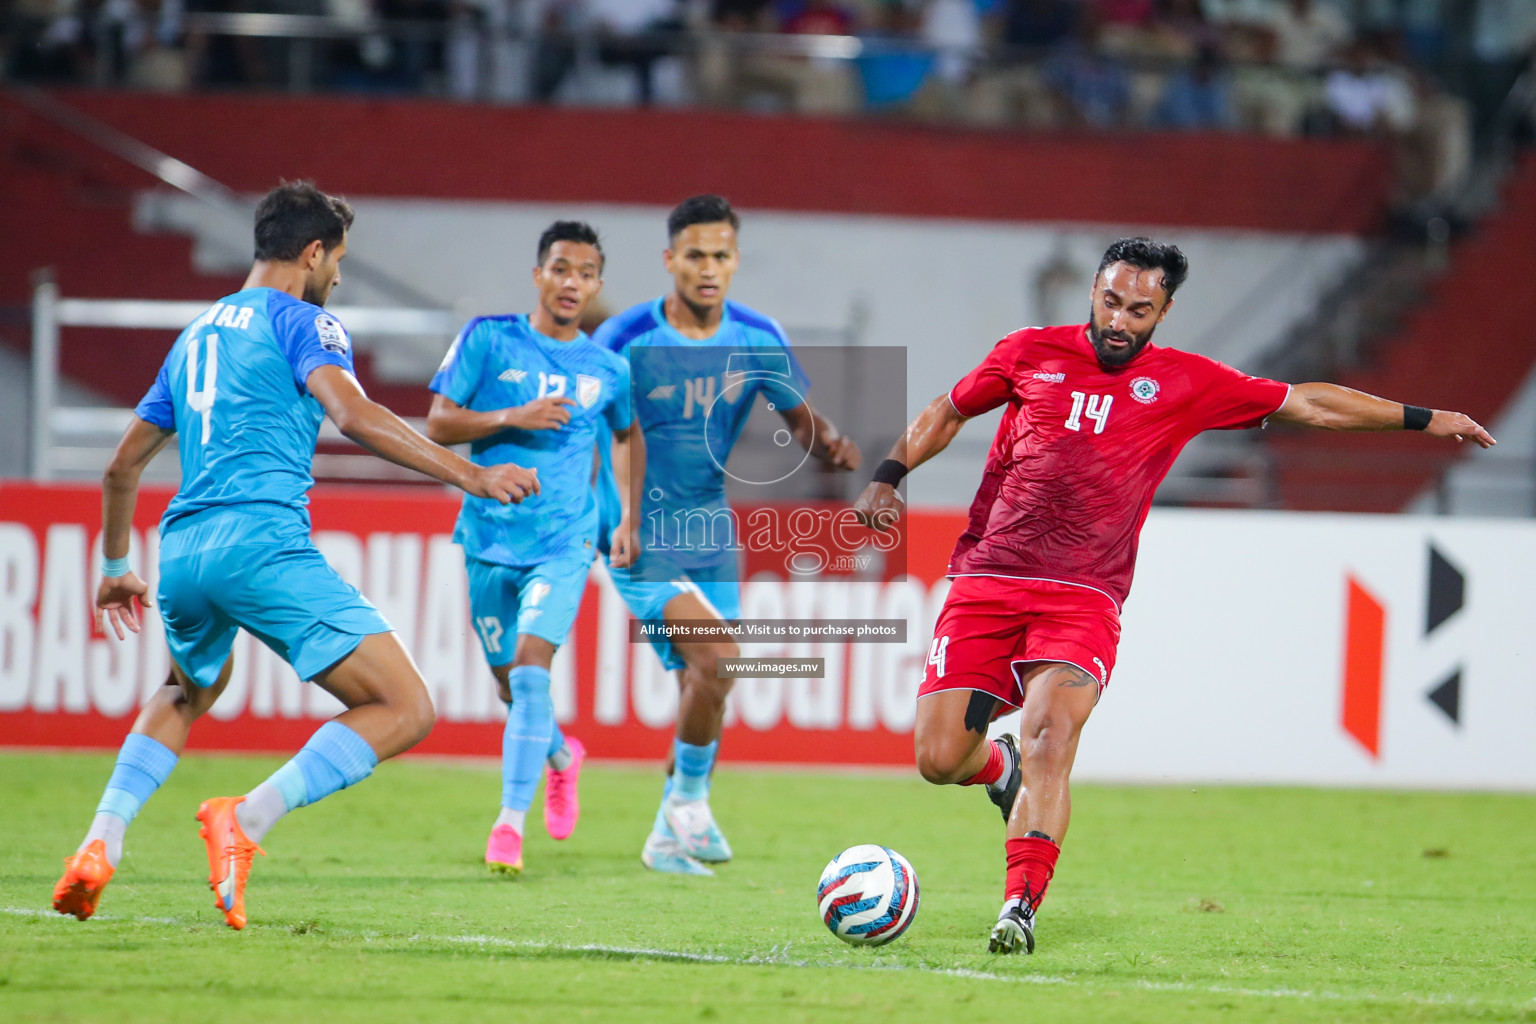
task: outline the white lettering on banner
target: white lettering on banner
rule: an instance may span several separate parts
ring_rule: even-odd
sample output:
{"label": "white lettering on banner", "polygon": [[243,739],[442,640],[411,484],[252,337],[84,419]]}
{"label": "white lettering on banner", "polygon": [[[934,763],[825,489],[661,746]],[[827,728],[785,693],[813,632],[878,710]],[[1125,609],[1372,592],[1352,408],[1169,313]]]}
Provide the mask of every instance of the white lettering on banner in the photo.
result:
{"label": "white lettering on banner", "polygon": [[598,724],[617,725],[624,722],[627,714],[626,666],[631,654],[627,636],[629,615],[625,603],[612,584],[600,559],[592,572],[592,578],[598,581],[599,603],[597,658],[595,668],[593,717]]}
{"label": "white lettering on banner", "polygon": [[[141,611],[141,631],[120,641],[114,635],[92,636],[93,590],[100,571],[99,540],[89,546],[84,524],[51,523],[40,551],[34,532],[22,524],[0,523],[0,711],[31,710],[121,716],[150,700],[169,676],[170,658],[156,599]],[[493,721],[503,713],[487,671],[468,678],[467,668],[484,663],[468,627],[462,561],[447,535],[435,535],[427,590],[446,596],[422,608],[423,536],[419,534],[370,535],[367,542],[347,530],[317,532],[314,543],[342,579],[368,593],[429,673],[428,681],[444,719]],[[211,713],[221,720],[274,717],[327,719],[344,710],[340,702],[319,687],[305,686],[278,654],[241,632],[234,647],[232,680]],[[130,533],[130,559],[153,596],[158,588],[159,530]],[[576,716],[576,654],[570,644],[554,666],[553,695],[562,722]]]}
{"label": "white lettering on banner", "polygon": [[[797,728],[812,730],[836,729],[841,725],[843,714],[842,704],[844,652],[847,645],[842,643],[790,644],[789,657],[825,657],[824,678],[793,678],[785,680],[785,701],[788,722]],[[788,618],[806,620],[843,618],[846,610],[845,583],[797,581],[785,584],[788,594]]]}
{"label": "white lettering on banner", "polygon": [[[741,723],[754,730],[765,731],[777,726],[783,714],[784,694],[784,681],[777,678],[745,678],[737,680],[731,699]],[[787,617],[785,597],[780,583],[770,578],[758,578],[746,583],[742,589],[742,618],[747,619],[781,619]],[[784,645],[777,641],[741,644],[743,657],[760,658],[781,655]]]}
{"label": "white lettering on banner", "polygon": [[551,666],[551,696],[556,723],[569,723],[576,718],[576,678],[577,664],[575,644],[568,641],[558,648]]}
{"label": "white lettering on banner", "polygon": [[427,544],[427,563],[421,615],[420,644],[417,657],[438,714],[446,720],[461,721],[467,718],[466,682],[468,639],[470,625],[467,592],[467,578],[461,553],[448,535],[434,535]]}
{"label": "white lettering on banner", "polygon": [[403,533],[397,534],[373,533],[367,539],[367,595],[394,629],[407,650],[415,651],[422,578],[423,537],[419,534]]}
{"label": "white lettering on banner", "polygon": [[35,537],[30,529],[19,524],[0,523],[0,711],[14,711],[25,707],[29,697],[34,648],[34,624],[32,613],[37,594],[38,574],[38,555]]}
{"label": "white lettering on banner", "polygon": [[633,653],[631,661],[631,697],[636,718],[641,724],[651,728],[664,728],[673,725],[677,714],[679,697],[678,686],[673,673],[664,666],[649,643],[631,645]]}
{"label": "white lettering on banner", "polygon": [[[861,643],[850,645],[846,707],[846,722],[849,728],[861,731],[872,730],[876,724],[875,699],[875,668],[877,650],[888,645]],[[848,617],[862,620],[873,619],[882,588],[879,583],[859,582],[847,585],[848,603]],[[914,623],[908,622],[909,635]]]}
{"label": "white lettering on banner", "polygon": [[[170,676],[170,653],[165,640],[163,620],[160,615],[158,597],[152,597],[152,606],[141,610],[141,631],[139,635],[139,702],[141,706],[149,701]],[[151,528],[144,532],[144,541],[141,577],[148,587],[150,595],[157,595],[159,578],[158,561],[160,542],[159,528]]]}
{"label": "white lettering on banner", "polygon": [[85,652],[89,631],[87,624],[89,604],[86,593],[87,533],[83,524],[55,523],[49,526],[45,539],[42,591],[38,607],[38,628],[31,705],[35,710],[52,712],[61,709],[70,713],[83,713],[90,709],[86,680]]}
{"label": "white lettering on banner", "polygon": [[910,579],[889,584],[882,596],[878,618],[904,618],[909,622],[906,644],[877,644],[878,652],[873,660],[875,671],[874,689],[877,715],[883,727],[895,732],[910,732],[914,723],[917,689],[921,682],[923,658],[927,651],[928,618],[925,614],[928,594],[921,583]]}
{"label": "white lettering on banner", "polygon": [[[138,664],[143,642],[141,633],[128,632],[126,638],[119,641],[109,622],[104,624],[104,637],[90,641],[87,657],[88,676],[91,704],[102,714],[112,717],[124,715],[135,706],[138,694]],[[137,531],[130,531],[129,560],[133,566],[143,566],[143,546]],[[99,579],[103,560],[101,538],[99,533],[90,547],[93,553],[90,579]]]}
{"label": "white lettering on banner", "polygon": [[[90,635],[91,589],[99,574],[99,533],[91,546],[81,524],[51,524],[41,551],[30,528],[0,523],[0,710],[33,709],[122,716],[152,697],[168,675],[169,659],[157,606],[143,610],[140,633],[125,640]],[[504,714],[469,622],[462,557],[447,535],[368,533],[317,531],[314,542],[337,574],[377,604],[423,670],[434,701],[444,721],[497,721]],[[761,732],[786,725],[807,730],[909,728],[920,666],[913,650],[887,644],[787,643],[780,641],[743,644],[744,653],[760,656],[790,654],[827,659],[824,679],[742,679],[727,707],[727,719]],[[593,573],[599,592],[592,715],[602,725],[638,724],[663,730],[676,721],[677,681],[646,644],[628,644],[628,611],[599,566]],[[920,584],[783,582],[766,574],[743,587],[745,618],[827,619],[909,617],[909,649],[925,640],[932,614]],[[234,646],[232,679],[211,713],[219,720],[333,717],[342,705],[319,687],[306,686],[277,654],[242,632]],[[577,719],[580,653],[567,641],[552,664],[551,693],[558,722]],[[130,558],[153,593],[158,586],[158,530],[131,535]]]}

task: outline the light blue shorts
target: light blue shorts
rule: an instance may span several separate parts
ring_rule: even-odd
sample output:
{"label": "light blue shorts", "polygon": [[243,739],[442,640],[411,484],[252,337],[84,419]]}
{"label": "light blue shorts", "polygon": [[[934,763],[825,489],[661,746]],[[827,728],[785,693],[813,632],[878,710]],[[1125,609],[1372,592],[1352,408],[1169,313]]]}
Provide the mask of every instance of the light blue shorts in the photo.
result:
{"label": "light blue shorts", "polygon": [[531,567],[510,567],[465,556],[472,618],[489,666],[498,667],[513,662],[517,635],[526,634],[541,638],[558,647],[566,641],[577,616],[591,565],[590,557],[562,557]]}
{"label": "light blue shorts", "polygon": [[[634,618],[644,620],[663,620],[665,606],[676,596],[686,593],[696,594],[716,610],[724,621],[733,622],[741,616],[739,572],[734,562],[723,566],[689,570],[675,569],[676,576],[666,581],[634,580],[627,570],[608,568],[609,576]],[[685,663],[672,643],[664,637],[654,637],[649,642],[668,670],[681,670]],[[653,564],[648,567],[647,575],[656,575],[658,567]]]}
{"label": "light blue shorts", "polygon": [[301,679],[310,680],[347,657],[367,635],[392,631],[392,627],[358,590],[340,578],[312,543],[304,516],[282,507],[243,505],[205,511],[172,524],[161,539],[158,597],[167,640],[176,663],[201,687],[213,686],[230,652],[238,628],[244,628],[289,663]]}

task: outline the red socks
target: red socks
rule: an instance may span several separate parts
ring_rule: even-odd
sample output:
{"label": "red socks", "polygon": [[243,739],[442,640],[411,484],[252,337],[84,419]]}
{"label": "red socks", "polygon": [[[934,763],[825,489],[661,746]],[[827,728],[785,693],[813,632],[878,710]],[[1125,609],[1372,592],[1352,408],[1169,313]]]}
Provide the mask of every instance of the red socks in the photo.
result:
{"label": "red socks", "polygon": [[1006,761],[998,742],[989,740],[989,757],[983,768],[973,776],[959,783],[961,786],[989,785],[998,781],[1002,776],[1006,766]]}
{"label": "red socks", "polygon": [[1056,842],[1037,834],[1032,834],[1024,837],[1007,839],[1005,844],[1007,865],[1005,900],[1019,898],[1028,904],[1032,913],[1037,909],[1045,894],[1054,872],[1060,850]]}
{"label": "red socks", "polygon": [[[1007,839],[1005,844],[1007,868],[1005,900],[1021,899],[1033,913],[1040,905],[1053,875],[1060,851],[1059,845],[1042,833],[1032,832],[1024,837]],[[987,762],[977,774],[959,783],[964,786],[991,785],[1001,779],[1007,766],[1007,759],[997,741],[989,741]]]}

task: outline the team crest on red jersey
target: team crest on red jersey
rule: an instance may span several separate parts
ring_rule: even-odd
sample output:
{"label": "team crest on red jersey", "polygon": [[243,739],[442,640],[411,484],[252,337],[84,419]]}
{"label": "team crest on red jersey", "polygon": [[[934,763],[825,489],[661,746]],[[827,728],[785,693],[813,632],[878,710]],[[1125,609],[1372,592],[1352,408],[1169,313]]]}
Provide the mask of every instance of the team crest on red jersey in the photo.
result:
{"label": "team crest on red jersey", "polygon": [[1160,391],[1160,385],[1153,379],[1143,376],[1132,380],[1130,387],[1130,392],[1133,399],[1143,404],[1150,404],[1156,400]]}

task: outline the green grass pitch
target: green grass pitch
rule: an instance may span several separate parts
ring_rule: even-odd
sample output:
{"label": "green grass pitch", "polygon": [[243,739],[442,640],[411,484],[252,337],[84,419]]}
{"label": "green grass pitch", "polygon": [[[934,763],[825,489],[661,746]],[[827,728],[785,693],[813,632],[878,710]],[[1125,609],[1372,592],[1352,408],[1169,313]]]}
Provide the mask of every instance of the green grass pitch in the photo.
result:
{"label": "green grass pitch", "polygon": [[[557,844],[543,835],[536,803],[522,878],[494,879],[479,862],[500,789],[495,768],[410,760],[384,765],[368,783],[289,816],[269,836],[248,890],[249,929],[231,933],[215,911],[193,813],[202,797],[244,792],[279,763],[276,759],[188,756],[130,829],[127,855],[91,922],[62,918],[47,909],[62,857],[77,845],[111,767],[111,756],[0,753],[0,1021],[693,1021],[1389,1021],[1536,1021],[1536,797],[1209,787],[1077,787],[1075,819],[1031,957],[992,957],[984,946],[1001,897],[1002,824],[982,793],[926,786],[917,776],[720,770],[712,802],[739,858],[710,880],[647,874],[637,857],[660,791],[659,771],[593,765],[583,774],[583,819],[573,839]],[[846,947],[826,932],[815,913],[814,886],[826,860],[859,841],[889,844],[909,857],[921,879],[922,909],[905,937],[876,951]]]}

